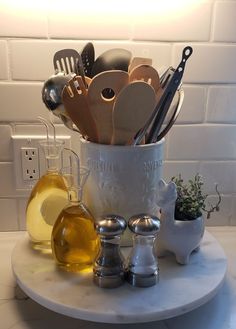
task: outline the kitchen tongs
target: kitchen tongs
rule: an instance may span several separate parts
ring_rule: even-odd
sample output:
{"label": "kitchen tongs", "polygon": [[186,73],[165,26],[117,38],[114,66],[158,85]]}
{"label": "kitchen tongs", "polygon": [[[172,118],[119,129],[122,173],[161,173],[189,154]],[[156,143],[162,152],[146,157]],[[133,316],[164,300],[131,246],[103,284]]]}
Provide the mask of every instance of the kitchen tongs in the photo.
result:
{"label": "kitchen tongs", "polygon": [[164,89],[163,95],[162,95],[160,100],[156,106],[151,116],[142,129],[138,132],[133,141],[133,145],[138,145],[146,134],[149,128],[151,128],[146,138],[146,144],[150,143],[154,143],[157,141],[161,128],[171,104],[175,94],[181,83],[187,59],[190,57],[193,51],[192,47],[188,46],[183,49],[181,62],[178,66],[174,72],[172,68],[167,70],[164,74],[164,76],[161,80],[161,84]]}

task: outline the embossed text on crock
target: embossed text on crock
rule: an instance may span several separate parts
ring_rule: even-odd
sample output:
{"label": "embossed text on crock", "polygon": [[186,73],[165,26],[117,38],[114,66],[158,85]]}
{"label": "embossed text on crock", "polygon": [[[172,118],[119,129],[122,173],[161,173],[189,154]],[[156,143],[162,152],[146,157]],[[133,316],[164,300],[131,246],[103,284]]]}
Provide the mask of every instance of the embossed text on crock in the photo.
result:
{"label": "embossed text on crock", "polygon": [[105,161],[99,160],[88,159],[87,161],[87,165],[89,169],[93,171],[106,172],[114,172],[119,171],[119,168],[117,164]]}
{"label": "embossed text on crock", "polygon": [[151,171],[153,171],[157,169],[161,166],[162,166],[162,160],[152,160],[144,162],[144,170],[148,172]]}

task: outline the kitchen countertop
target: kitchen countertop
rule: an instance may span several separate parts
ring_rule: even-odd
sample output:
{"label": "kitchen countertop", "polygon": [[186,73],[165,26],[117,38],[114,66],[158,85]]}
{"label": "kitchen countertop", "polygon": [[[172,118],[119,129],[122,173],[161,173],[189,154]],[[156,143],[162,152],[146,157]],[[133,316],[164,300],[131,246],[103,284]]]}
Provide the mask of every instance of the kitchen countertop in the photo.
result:
{"label": "kitchen countertop", "polygon": [[123,328],[128,329],[138,328],[173,329],[203,329],[236,329],[236,255],[235,251],[236,241],[236,227],[208,227],[207,229],[219,242],[224,250],[228,260],[228,269],[225,282],[215,297],[209,302],[195,310],[177,317],[161,321],[136,324],[110,324],[96,323],[70,318],[51,311],[41,306],[26,296],[16,284],[11,269],[11,254],[16,241],[24,235],[24,232],[0,232],[0,254],[1,258],[0,271],[0,329],[47,329],[47,328],[68,329],[82,328],[89,329],[106,329],[110,328],[119,329]]}

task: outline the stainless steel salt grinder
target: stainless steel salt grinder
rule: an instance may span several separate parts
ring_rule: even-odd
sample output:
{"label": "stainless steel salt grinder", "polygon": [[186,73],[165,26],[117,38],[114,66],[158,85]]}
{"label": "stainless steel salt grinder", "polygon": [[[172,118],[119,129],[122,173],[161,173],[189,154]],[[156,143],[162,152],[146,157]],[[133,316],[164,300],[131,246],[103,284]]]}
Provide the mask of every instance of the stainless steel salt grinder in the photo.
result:
{"label": "stainless steel salt grinder", "polygon": [[100,250],[94,264],[93,273],[93,278],[96,285],[103,288],[114,288],[119,286],[124,283],[125,268],[123,255],[121,254],[120,247],[120,242],[121,236],[127,226],[126,222],[124,218],[116,215],[107,215],[103,217],[95,224],[96,230],[100,238],[101,245]]}
{"label": "stainless steel salt grinder", "polygon": [[130,230],[134,233],[133,238],[133,246],[130,254],[127,261],[127,281],[132,285],[138,287],[147,287],[155,285],[158,281],[159,275],[158,261],[154,251],[154,242],[160,229],[160,222],[157,217],[146,214],[140,214],[131,217],[128,222],[128,226]]}

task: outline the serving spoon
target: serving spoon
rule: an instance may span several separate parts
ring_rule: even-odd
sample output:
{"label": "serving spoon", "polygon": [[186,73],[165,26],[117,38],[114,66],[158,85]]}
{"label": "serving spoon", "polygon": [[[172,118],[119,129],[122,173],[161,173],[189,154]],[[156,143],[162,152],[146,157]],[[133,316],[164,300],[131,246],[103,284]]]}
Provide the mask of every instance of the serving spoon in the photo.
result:
{"label": "serving spoon", "polygon": [[62,98],[61,96],[63,88],[74,75],[75,74],[65,74],[64,72],[60,72],[54,75],[53,75],[47,80],[45,82],[42,89],[42,98],[43,102],[48,110],[56,116],[60,118],[66,127],[74,131],[79,132],[79,130],[73,127],[73,123],[69,116],[68,115],[62,103]]}

